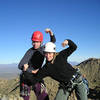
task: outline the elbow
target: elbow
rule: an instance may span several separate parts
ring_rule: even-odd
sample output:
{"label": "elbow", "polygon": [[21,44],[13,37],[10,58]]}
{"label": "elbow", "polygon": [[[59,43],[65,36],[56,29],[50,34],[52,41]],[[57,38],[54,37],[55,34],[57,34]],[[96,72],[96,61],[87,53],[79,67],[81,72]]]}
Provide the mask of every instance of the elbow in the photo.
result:
{"label": "elbow", "polygon": [[20,69],[20,64],[18,64],[18,69]]}
{"label": "elbow", "polygon": [[75,51],[77,48],[77,44],[75,47]]}
{"label": "elbow", "polygon": [[75,51],[77,49],[77,45],[75,45],[72,47],[72,51]]}
{"label": "elbow", "polygon": [[22,64],[18,64],[18,69],[23,70],[22,66],[20,65]]}
{"label": "elbow", "polygon": [[56,38],[53,42],[54,44],[56,42]]}
{"label": "elbow", "polygon": [[51,42],[55,43],[56,41],[56,39],[52,39]]}
{"label": "elbow", "polygon": [[75,45],[73,49],[74,49],[74,52],[77,48],[77,45]]}
{"label": "elbow", "polygon": [[53,35],[51,39],[51,40],[54,44],[56,41],[55,35]]}
{"label": "elbow", "polygon": [[55,35],[54,38],[53,43],[57,42],[56,41]]}

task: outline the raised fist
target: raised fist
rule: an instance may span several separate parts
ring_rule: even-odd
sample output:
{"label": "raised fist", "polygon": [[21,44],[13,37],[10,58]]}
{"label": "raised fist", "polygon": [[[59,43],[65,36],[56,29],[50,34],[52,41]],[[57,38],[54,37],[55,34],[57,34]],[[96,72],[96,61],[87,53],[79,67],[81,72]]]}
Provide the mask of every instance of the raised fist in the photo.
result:
{"label": "raised fist", "polygon": [[51,29],[47,28],[45,30],[46,33],[51,32]]}
{"label": "raised fist", "polygon": [[63,41],[62,45],[64,48],[67,44],[68,46],[68,40],[64,40],[64,43]]}

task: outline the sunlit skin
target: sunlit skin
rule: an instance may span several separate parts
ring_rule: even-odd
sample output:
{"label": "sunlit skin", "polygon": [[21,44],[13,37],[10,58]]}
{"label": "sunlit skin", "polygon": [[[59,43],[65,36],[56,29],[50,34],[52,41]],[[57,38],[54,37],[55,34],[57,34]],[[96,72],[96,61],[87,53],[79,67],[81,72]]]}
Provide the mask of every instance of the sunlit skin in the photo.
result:
{"label": "sunlit skin", "polygon": [[40,48],[41,44],[41,42],[39,41],[32,41],[32,46],[33,44],[34,49],[36,49]]}
{"label": "sunlit skin", "polygon": [[45,56],[47,60],[48,61],[52,61],[54,56],[54,53],[52,52],[45,52]]}

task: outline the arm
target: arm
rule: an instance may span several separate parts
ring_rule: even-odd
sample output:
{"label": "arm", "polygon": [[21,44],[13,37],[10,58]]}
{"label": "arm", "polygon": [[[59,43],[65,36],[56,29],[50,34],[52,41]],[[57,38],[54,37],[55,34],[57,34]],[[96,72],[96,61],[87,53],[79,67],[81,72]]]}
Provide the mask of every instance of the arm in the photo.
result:
{"label": "arm", "polygon": [[50,34],[50,41],[54,43],[56,42],[56,40],[55,36],[52,31],[52,30],[48,28],[44,30],[46,31],[45,32]]}
{"label": "arm", "polygon": [[24,66],[25,63],[26,65],[31,57],[30,56],[30,48],[25,54],[21,60],[18,66],[19,69],[23,70]]}
{"label": "arm", "polygon": [[34,70],[32,70],[32,74],[35,74],[40,70],[38,69]]}
{"label": "arm", "polygon": [[65,49],[59,53],[62,55],[66,58],[72,54],[77,48],[77,45],[72,41],[68,39],[69,40],[65,40],[62,44],[63,48],[64,47],[67,45],[70,46],[66,49]]}
{"label": "arm", "polygon": [[49,71],[50,71],[48,67],[50,66],[43,65],[45,66],[43,67],[42,68],[37,71],[39,72],[37,72],[34,80],[31,80],[31,82],[33,85],[42,80],[44,77],[49,76]]}
{"label": "arm", "polygon": [[[24,71],[28,71],[29,69],[29,65],[28,64],[24,64],[23,72]],[[31,73],[36,74],[37,73],[39,69],[34,70],[32,69],[31,68]]]}
{"label": "arm", "polygon": [[[28,67],[27,66],[27,65],[33,54],[32,50],[30,48],[25,54],[23,58],[21,60],[18,66],[19,69],[24,71],[25,70],[27,69],[27,72],[31,73],[31,71],[35,69]],[[26,66],[26,67],[25,68],[25,66]]]}

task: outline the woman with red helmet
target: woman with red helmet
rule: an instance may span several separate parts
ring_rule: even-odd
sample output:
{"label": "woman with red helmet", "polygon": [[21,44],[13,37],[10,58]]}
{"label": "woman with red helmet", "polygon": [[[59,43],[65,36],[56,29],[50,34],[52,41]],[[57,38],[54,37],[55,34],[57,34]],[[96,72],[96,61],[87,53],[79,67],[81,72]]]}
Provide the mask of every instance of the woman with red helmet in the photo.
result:
{"label": "woman with red helmet", "polygon": [[[33,74],[37,72],[37,69],[41,68],[44,60],[44,56],[43,51],[44,46],[42,46],[43,39],[43,35],[40,31],[36,31],[34,32],[33,32],[31,40],[32,40],[32,43],[33,47],[28,50],[25,54],[21,61],[20,62],[18,66],[18,68],[22,70],[22,73],[20,79],[20,94],[24,99],[25,100],[29,100],[30,90],[30,88],[32,85],[29,79],[28,81],[27,79],[28,76],[28,78],[33,79],[31,78],[35,77],[35,74]],[[32,88],[34,91],[37,97],[37,100],[49,100],[48,94],[47,93],[46,88],[42,79],[41,81],[35,84],[33,88],[32,86]],[[45,32],[50,34],[51,42],[53,42],[53,44],[56,40],[54,35],[52,31],[50,31],[52,30],[47,28],[45,31]],[[41,92],[41,86],[42,84],[42,89],[44,85],[44,88]],[[26,77],[24,77],[24,74],[28,74],[27,75],[27,77]]]}

